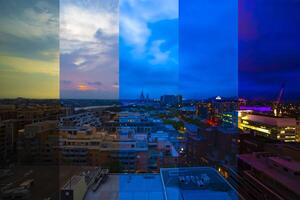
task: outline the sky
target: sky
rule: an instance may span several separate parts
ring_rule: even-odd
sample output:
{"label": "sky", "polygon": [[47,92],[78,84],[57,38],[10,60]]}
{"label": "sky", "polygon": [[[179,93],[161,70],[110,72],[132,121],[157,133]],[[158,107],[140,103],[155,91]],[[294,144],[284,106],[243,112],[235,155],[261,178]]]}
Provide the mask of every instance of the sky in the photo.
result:
{"label": "sky", "polygon": [[250,1],[244,0],[239,1],[239,96],[254,99],[263,99],[276,100],[282,85],[285,85],[285,90],[282,101],[295,100],[300,100],[300,92],[299,88],[300,82],[299,76],[300,72],[300,18],[299,10],[300,10],[300,0],[267,0],[263,1],[259,0],[254,0]]}
{"label": "sky", "polygon": [[119,29],[118,16],[118,0],[97,0],[93,1],[81,0],[60,0],[60,98],[92,99],[117,99],[119,86],[118,73],[119,61],[118,52]]}
{"label": "sky", "polygon": [[32,0],[24,1],[9,0],[11,1],[0,0],[0,92],[0,98],[14,98],[18,97],[39,98],[59,98],[59,64],[58,59],[59,55],[58,12],[58,0],[48,0],[36,1]]}
{"label": "sky", "polygon": [[300,93],[297,87],[300,83],[298,76],[300,71],[300,39],[299,35],[300,29],[299,0],[214,0],[191,0],[187,1],[168,0],[48,0],[8,1],[0,0],[0,97],[61,98],[100,99],[137,99],[142,91],[153,99],[165,94],[182,94],[185,99],[202,99],[216,96],[231,97],[237,96],[255,99],[277,99],[281,85],[286,85],[283,100],[300,100]]}
{"label": "sky", "polygon": [[237,34],[238,34],[237,27],[238,12],[237,11],[237,0],[217,0],[213,1],[209,0],[192,0],[188,1],[180,1],[179,36],[179,58],[180,62],[179,81],[179,89],[185,98],[196,99],[203,99],[217,96],[228,97],[236,97],[238,92],[238,84],[237,63],[238,59],[237,50],[238,45]]}
{"label": "sky", "polygon": [[157,0],[149,1],[133,1],[127,0],[120,4],[120,92],[120,98],[138,98],[141,91],[153,98],[157,98],[161,95],[168,94],[181,94],[187,99],[200,99],[212,97],[219,95],[228,97],[237,96],[237,42],[237,0],[232,0],[228,1],[220,0],[213,2],[209,0],[199,0],[183,1],[173,0],[161,1]]}
{"label": "sky", "polygon": [[156,98],[164,94],[177,94],[178,90],[178,4],[178,0],[146,0],[142,1],[138,0],[120,0],[120,23],[119,58],[120,62],[119,69],[119,80],[120,84],[119,93],[121,99],[137,99],[142,91],[151,98]]}

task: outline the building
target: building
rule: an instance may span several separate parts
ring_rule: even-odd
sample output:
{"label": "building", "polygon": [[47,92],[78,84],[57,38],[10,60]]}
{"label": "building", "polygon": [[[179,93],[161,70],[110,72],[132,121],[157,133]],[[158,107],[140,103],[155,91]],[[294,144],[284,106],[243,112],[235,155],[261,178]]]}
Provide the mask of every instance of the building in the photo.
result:
{"label": "building", "polygon": [[77,176],[72,176],[68,182],[62,187],[61,192],[61,200],[83,200],[87,191],[89,182],[91,181],[88,175],[85,176],[81,175],[75,175]]}
{"label": "building", "polygon": [[223,99],[219,96],[212,100],[212,105],[214,114],[216,115],[220,115],[227,112],[232,112],[236,110],[237,110],[238,104],[236,100],[224,99]]}
{"label": "building", "polygon": [[7,141],[6,137],[5,126],[4,124],[0,122],[0,157],[1,163],[4,163],[6,159],[7,155],[7,151],[6,147]]}
{"label": "building", "polygon": [[[64,164],[77,165],[104,166],[115,172],[125,171],[132,172],[138,171],[147,172],[159,171],[160,166],[172,166],[176,165],[178,157],[177,151],[173,144],[169,141],[169,134],[165,132],[161,132],[157,131],[162,122],[157,122],[153,119],[141,113],[129,112],[120,112],[111,125],[105,123],[105,128],[98,130],[92,125],[80,122],[85,120],[81,120],[79,114],[74,117],[68,118],[68,126],[65,125],[60,127],[59,140],[59,149],[60,161]],[[110,131],[113,129],[108,126],[115,127],[115,131]],[[77,123],[72,123],[73,119]],[[84,119],[87,116],[82,115]]]}
{"label": "building", "polygon": [[182,96],[180,95],[164,95],[160,97],[160,101],[161,105],[166,106],[176,106],[182,104]]}
{"label": "building", "polygon": [[[192,168],[164,168],[160,170],[160,173],[148,174],[109,174],[104,181],[99,181],[98,185],[94,186],[88,182],[86,185],[89,185],[86,190],[82,190],[83,187],[73,185],[73,189],[72,194],[77,192],[77,196],[80,196],[79,191],[81,192],[81,196],[83,195],[85,200],[98,199],[125,199],[132,200],[136,199],[151,200],[173,200],[196,199],[217,199],[224,200],[231,199],[238,200],[238,194],[231,186],[217,171],[212,168],[204,167],[198,167]],[[78,176],[77,176],[71,179],[79,180]],[[83,184],[79,181],[75,181],[81,185]],[[74,199],[76,198],[68,198],[68,200]],[[61,189],[64,191],[65,187]]]}
{"label": "building", "polygon": [[166,200],[174,200],[197,199],[225,199],[223,200],[230,199],[240,199],[237,193],[231,186],[215,169],[208,167],[187,167],[185,168],[175,168],[161,169],[160,173],[162,181],[164,198]]}
{"label": "building", "polygon": [[18,135],[19,121],[11,119],[9,120],[1,121],[0,124],[0,153],[1,151],[0,155],[1,159],[0,158],[2,164],[7,163],[11,163],[9,162],[15,161],[16,157],[16,144],[18,137]]}
{"label": "building", "polygon": [[239,149],[239,151],[238,149],[239,154],[243,154],[255,152],[261,152],[265,151],[267,145],[272,144],[277,142],[277,141],[267,137],[264,137],[260,135],[255,135],[247,133],[240,133],[239,136],[239,146],[238,144]]}
{"label": "building", "polygon": [[208,103],[203,102],[201,103],[196,104],[196,112],[197,116],[201,119],[211,119],[213,116],[213,110],[212,105],[209,101]]}
{"label": "building", "polygon": [[219,120],[222,127],[231,128],[237,128],[238,126],[238,112],[236,111],[232,111],[234,112],[226,112],[220,115],[219,116]]}
{"label": "building", "polygon": [[39,164],[43,164],[45,163],[50,164],[50,163],[54,164],[58,162],[57,148],[59,144],[58,137],[58,121],[45,121],[36,123],[26,125],[24,129],[19,130],[18,135],[17,147],[18,153],[18,162],[30,164],[32,163]]}
{"label": "building", "polygon": [[199,129],[197,133],[193,132],[188,133],[187,140],[187,161],[191,164],[195,166],[217,166],[221,164],[224,165],[235,165],[236,156],[238,149],[238,134],[237,129],[233,128],[231,129],[217,128],[208,128],[204,129],[204,128]]}
{"label": "building", "polygon": [[85,200],[100,199],[106,200],[107,199],[126,199],[131,200],[135,199],[152,200],[163,200],[163,192],[161,178],[158,172],[157,174],[109,174],[106,182],[101,185],[98,190],[94,191],[92,189],[88,189],[85,196]]}
{"label": "building", "polygon": [[296,120],[295,118],[289,118],[277,117],[269,115],[265,115],[253,114],[252,111],[239,111],[239,123],[238,127],[245,132],[249,132],[250,133],[259,135],[270,138],[276,140],[278,140],[286,142],[296,142],[297,140],[297,133],[296,129],[297,125]]}
{"label": "building", "polygon": [[60,120],[59,124],[61,128],[68,127],[83,127],[84,125],[95,126],[93,127],[98,127],[100,126],[100,122],[99,117],[97,117],[94,113],[88,112],[84,112],[82,113],[76,114],[63,117],[60,118]]}
{"label": "building", "polygon": [[59,148],[61,163],[65,164],[98,166],[99,165],[115,169],[112,171],[129,171],[133,172],[138,171],[159,171],[160,166],[171,165],[175,165],[177,162],[178,154],[172,143],[162,137],[166,136],[160,134],[160,140],[155,137],[149,140],[148,139],[148,135],[144,133],[135,133],[134,129],[124,128],[117,133],[113,134],[105,132],[96,132],[95,130],[90,132],[74,131],[68,132],[70,131],[60,130]]}
{"label": "building", "polygon": [[251,183],[252,193],[254,197],[258,195],[262,196],[266,199],[300,199],[300,192],[299,188],[300,182],[299,175],[300,177],[300,162],[287,157],[283,157],[272,153],[264,152],[256,152],[258,153],[247,154],[243,154],[238,156],[239,163],[238,169],[242,174],[244,181],[248,183]]}

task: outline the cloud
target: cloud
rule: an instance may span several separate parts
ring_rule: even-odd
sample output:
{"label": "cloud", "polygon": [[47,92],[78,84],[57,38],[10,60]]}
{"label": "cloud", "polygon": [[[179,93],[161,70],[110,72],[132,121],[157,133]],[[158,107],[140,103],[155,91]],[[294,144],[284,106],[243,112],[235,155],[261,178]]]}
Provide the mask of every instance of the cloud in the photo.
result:
{"label": "cloud", "polygon": [[2,55],[7,55],[28,58],[36,60],[49,61],[53,63],[54,59],[57,63],[59,52],[59,41],[58,6],[58,2],[52,1],[31,1],[21,2],[13,0],[1,3],[0,22],[0,51]]}
{"label": "cloud", "polygon": [[59,12],[59,1],[43,0],[38,1],[32,0],[20,1],[16,0],[0,1],[0,56],[0,83],[1,97],[20,97],[18,96],[33,98],[57,98],[59,89],[59,26],[58,22]]}
{"label": "cloud", "polygon": [[68,80],[61,80],[61,84],[68,85],[72,83],[72,81]]}
{"label": "cloud", "polygon": [[46,2],[37,2],[33,7],[29,7],[25,8],[19,13],[13,16],[9,15],[5,16],[0,19],[1,32],[21,38],[28,39],[38,39],[46,37],[58,37],[58,14],[57,10],[54,5]]}
{"label": "cloud", "polygon": [[[103,36],[108,37],[118,36],[118,26],[116,26],[118,20],[115,13],[108,10],[92,10],[87,7],[80,7],[73,4],[67,4],[62,7],[60,18],[60,38],[62,42],[61,50],[65,53],[69,53],[71,49],[73,51],[82,48],[82,45],[85,45],[87,49],[90,47],[94,50],[101,51],[103,47],[102,43],[107,42],[102,39]],[[101,34],[98,32],[101,31]],[[94,46],[97,45],[97,48]]]}
{"label": "cloud", "polygon": [[114,83],[112,86],[113,88],[118,89],[119,88],[119,84],[118,83]]}
{"label": "cloud", "polygon": [[86,60],[84,58],[80,57],[78,58],[76,58],[74,62],[75,65],[79,66],[86,62]]}
{"label": "cloud", "polygon": [[121,32],[120,37],[122,37],[127,44],[133,47],[134,53],[144,53],[147,49],[146,45],[151,35],[151,30],[149,27],[149,23],[153,23],[157,22],[161,20],[169,20],[178,18],[178,0],[166,0],[162,1],[158,0],[147,0],[143,1],[135,0],[125,0],[120,2],[121,11],[120,24],[120,28]]}
{"label": "cloud", "polygon": [[142,89],[149,92],[153,98],[166,93],[176,93],[177,89],[178,69],[177,55],[178,35],[178,0],[130,0],[120,1],[120,77],[119,79],[120,83],[119,94],[121,99],[136,98],[138,97]]}
{"label": "cloud", "polygon": [[58,63],[54,61],[55,62],[50,62],[35,60],[20,57],[10,56],[0,56],[1,64],[0,62],[1,69],[1,73],[6,72],[4,71],[15,72],[19,72],[31,74],[46,74],[46,75],[58,77],[59,73]]}
{"label": "cloud", "polygon": [[93,1],[82,1],[62,0],[60,6],[60,44],[61,54],[60,61],[61,67],[60,76],[66,79],[74,81],[72,87],[62,88],[61,95],[64,97],[69,97],[80,98],[80,91],[85,98],[110,98],[117,95],[111,86],[118,78],[118,43],[119,39],[118,34],[119,30],[118,15],[118,1]]}
{"label": "cloud", "polygon": [[138,19],[130,18],[131,17],[125,15],[121,17],[121,22],[120,20],[122,32],[121,30],[121,37],[123,37],[127,44],[132,45],[134,48],[135,52],[143,53],[145,49],[145,46],[151,33],[146,23]]}
{"label": "cloud", "polygon": [[81,91],[87,91],[94,90],[96,89],[88,85],[84,84],[79,84],[77,89]]}
{"label": "cloud", "polygon": [[106,9],[92,9],[87,6],[79,6],[74,3],[68,3],[66,4],[62,4],[60,15],[60,46],[62,54],[72,54],[74,59],[74,63],[79,71],[88,71],[93,70],[100,65],[105,65],[112,61],[111,51],[113,51],[117,44],[118,32],[118,24],[117,13],[112,11],[110,8]]}
{"label": "cloud", "polygon": [[162,64],[166,63],[169,59],[170,53],[170,51],[164,51],[164,53],[161,49],[161,45],[165,43],[165,41],[163,40],[156,40],[154,41],[153,41],[149,51],[150,55],[153,58],[150,61],[150,63],[154,65],[158,64]]}
{"label": "cloud", "polygon": [[96,82],[87,82],[88,85],[93,86],[97,86],[98,87],[102,85],[103,84],[99,81],[94,81]]}

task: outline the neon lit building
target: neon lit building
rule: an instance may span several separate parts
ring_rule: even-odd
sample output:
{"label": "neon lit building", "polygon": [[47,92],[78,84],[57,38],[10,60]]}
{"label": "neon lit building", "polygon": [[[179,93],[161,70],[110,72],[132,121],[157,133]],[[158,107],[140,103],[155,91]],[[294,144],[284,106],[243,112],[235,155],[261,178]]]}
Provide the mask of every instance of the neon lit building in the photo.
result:
{"label": "neon lit building", "polygon": [[271,116],[253,114],[252,111],[239,111],[239,122],[238,127],[245,132],[247,132],[260,135],[266,137],[268,137],[276,140],[280,140],[286,142],[296,142],[298,137],[297,138],[297,133],[296,128],[297,124],[296,119],[292,118],[286,118]]}

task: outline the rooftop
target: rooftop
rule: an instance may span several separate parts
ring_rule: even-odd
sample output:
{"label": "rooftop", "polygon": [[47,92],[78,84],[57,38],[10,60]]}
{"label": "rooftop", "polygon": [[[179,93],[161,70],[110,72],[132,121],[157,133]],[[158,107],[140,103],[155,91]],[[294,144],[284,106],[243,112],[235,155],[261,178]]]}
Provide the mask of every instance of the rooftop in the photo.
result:
{"label": "rooftop", "polygon": [[[288,176],[286,172],[284,172],[281,170],[276,169],[270,165],[267,161],[267,159],[258,157],[256,154],[242,154],[244,155],[239,155],[239,159],[240,159],[257,170],[265,174],[269,177],[271,178],[278,183],[279,183],[299,195],[300,195],[299,184],[300,186],[300,179],[297,177]],[[295,163],[297,164],[292,164],[296,162],[297,161],[283,161],[283,159],[278,157],[270,156],[269,161],[270,159],[274,161],[279,162],[284,166],[289,165],[290,167],[288,168],[295,168],[299,169],[299,162]]]}
{"label": "rooftop", "polygon": [[300,172],[300,162],[298,162],[294,160],[290,159],[286,159],[279,157],[270,157],[269,159],[281,166],[285,167],[290,170],[296,172]]}
{"label": "rooftop", "polygon": [[186,168],[169,168],[161,169],[161,175],[163,183],[164,191],[164,195],[166,200],[182,200],[187,199],[191,200],[206,199],[220,199],[224,200],[229,199],[238,199],[237,193],[229,184],[215,169],[207,167],[190,167]]}
{"label": "rooftop", "polygon": [[139,199],[148,200],[163,200],[163,193],[161,180],[159,174],[110,174],[105,184],[101,185],[98,190],[94,192],[91,190],[88,191],[86,195],[85,200],[101,199],[108,199],[115,200],[119,199],[126,200],[141,200]]}
{"label": "rooftop", "polygon": [[266,124],[274,126],[282,127],[289,126],[296,126],[296,119],[294,118],[281,118],[273,116],[256,115],[252,114],[249,114],[244,117],[242,117],[242,119],[247,120],[254,121],[260,123]]}
{"label": "rooftop", "polygon": [[231,199],[237,199],[238,197],[236,192],[228,183],[215,169],[206,167],[192,167],[187,168],[162,168],[160,174],[110,174],[106,182],[100,185],[99,189],[94,192],[91,189],[86,192],[85,200],[100,199],[108,199],[115,200],[119,199],[126,200],[182,200],[187,199],[191,200],[216,199],[224,200]]}

